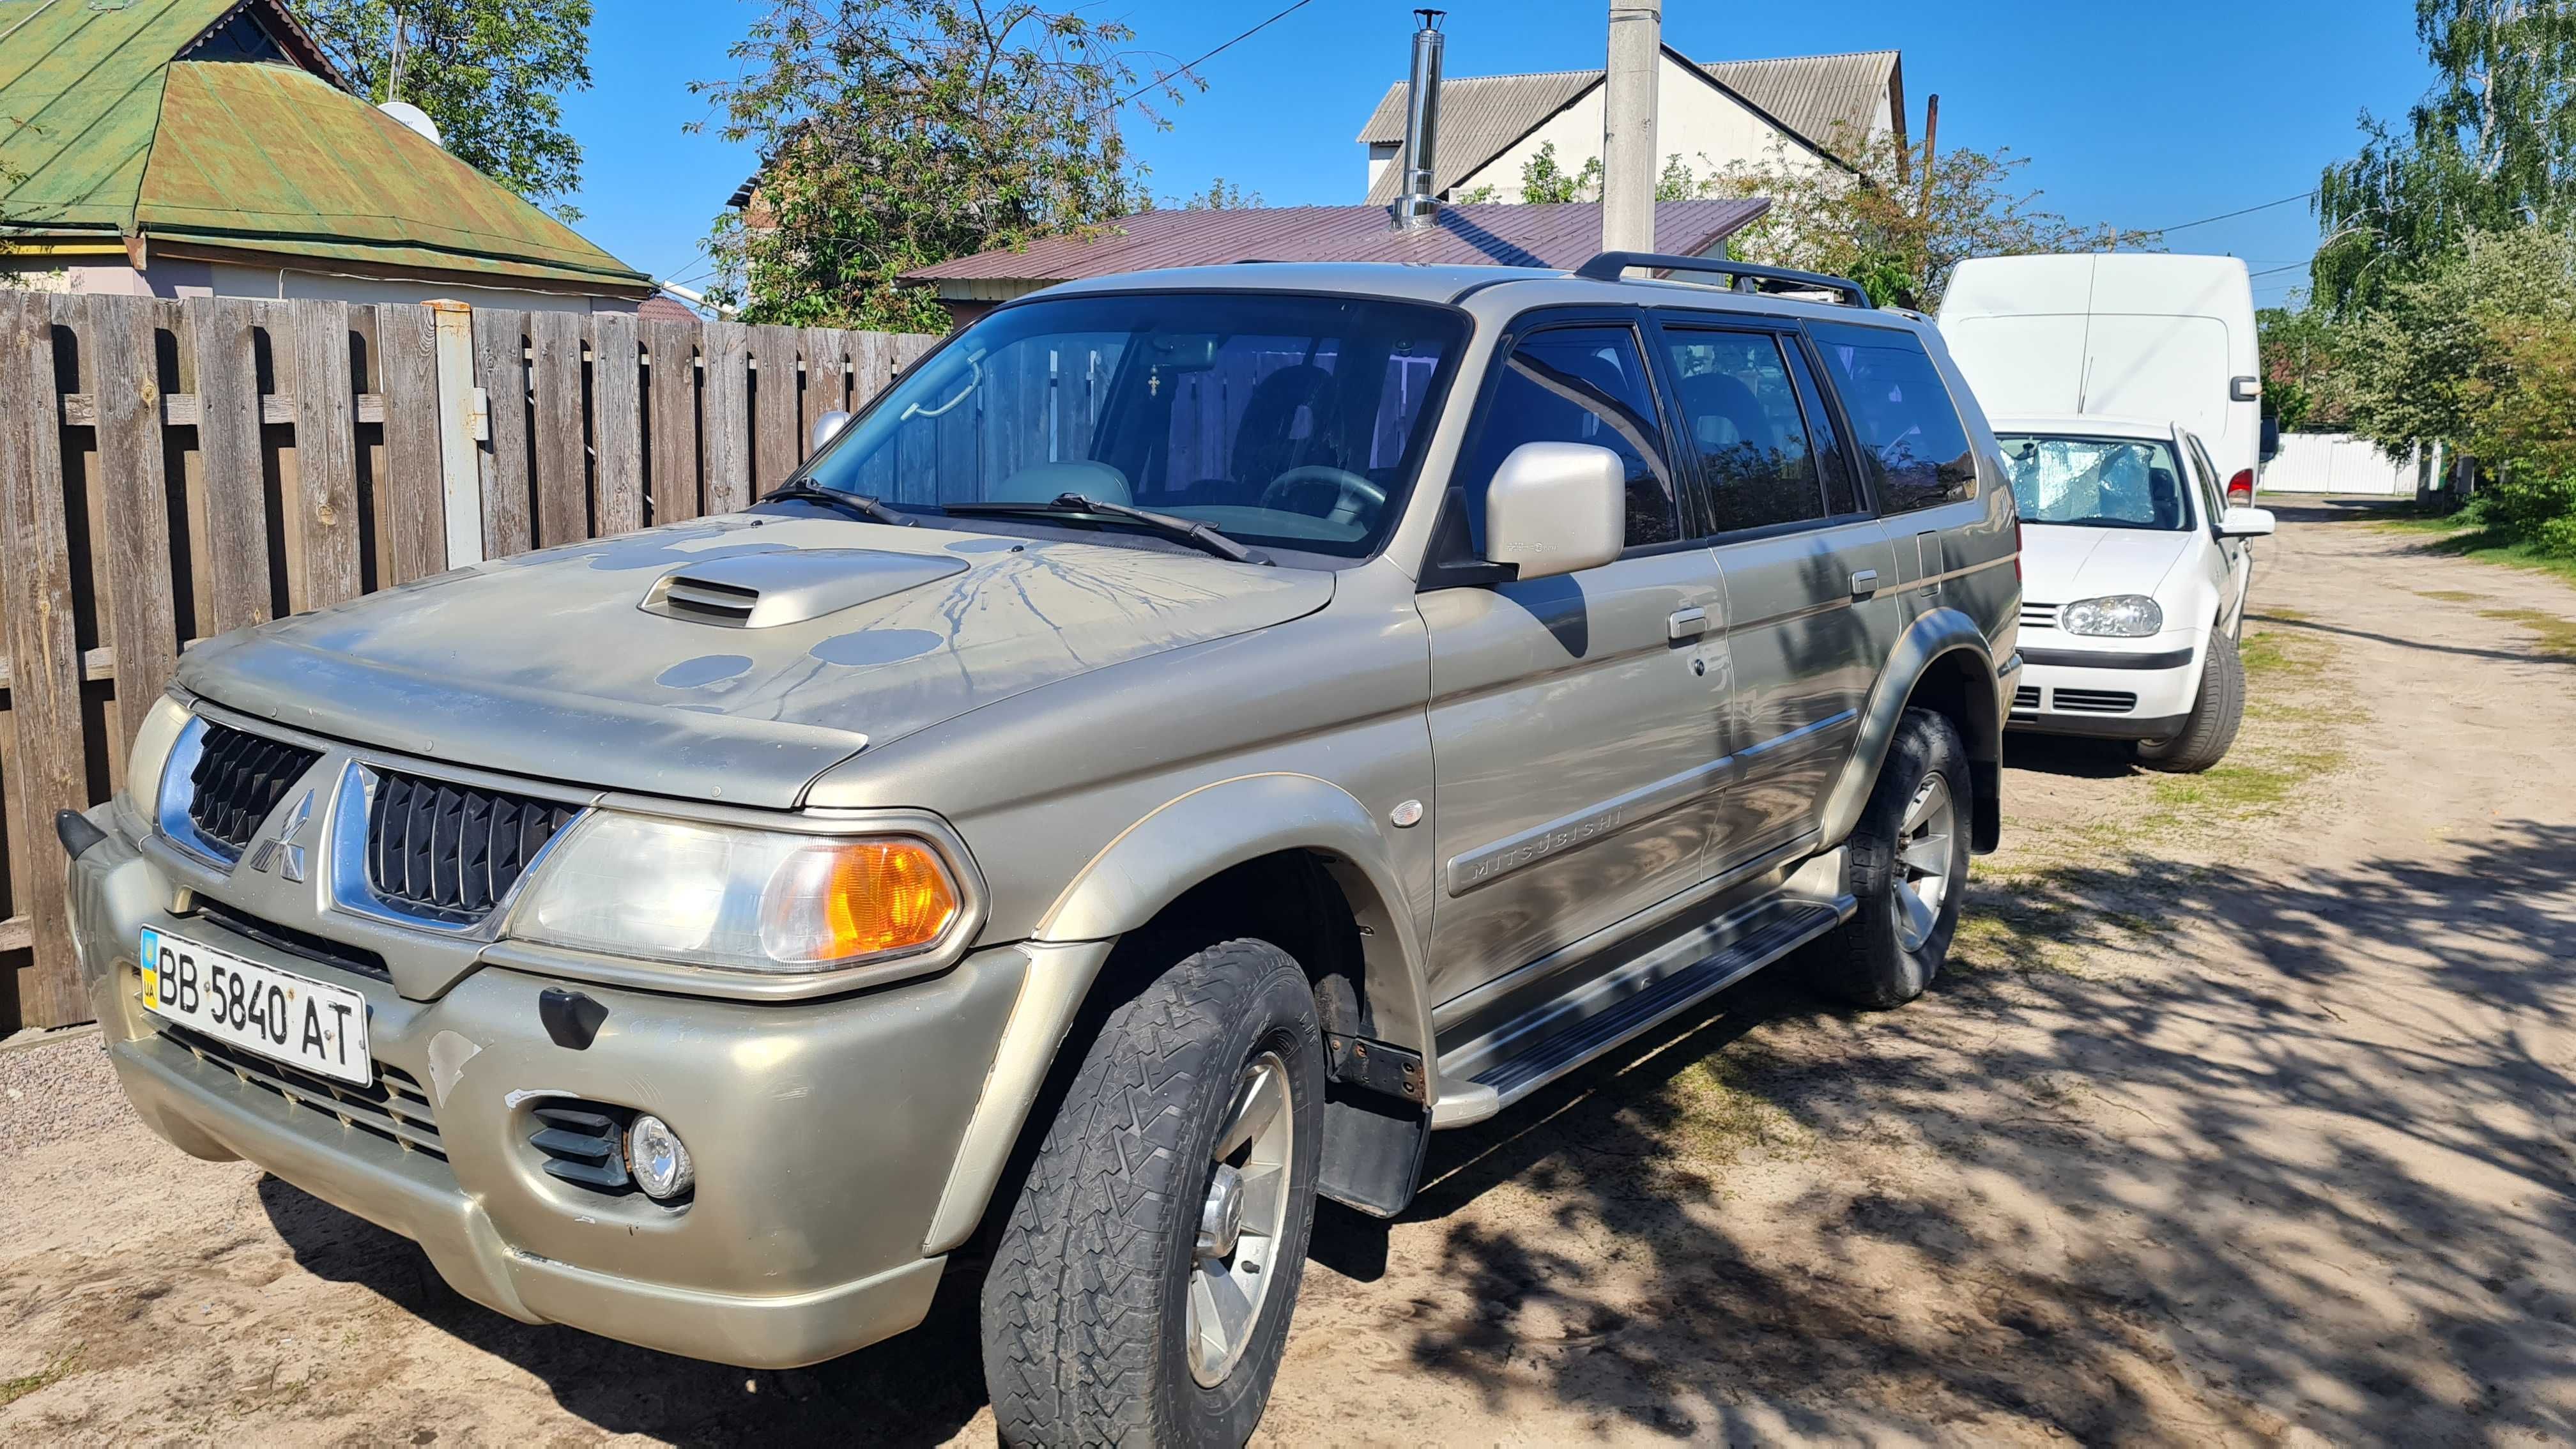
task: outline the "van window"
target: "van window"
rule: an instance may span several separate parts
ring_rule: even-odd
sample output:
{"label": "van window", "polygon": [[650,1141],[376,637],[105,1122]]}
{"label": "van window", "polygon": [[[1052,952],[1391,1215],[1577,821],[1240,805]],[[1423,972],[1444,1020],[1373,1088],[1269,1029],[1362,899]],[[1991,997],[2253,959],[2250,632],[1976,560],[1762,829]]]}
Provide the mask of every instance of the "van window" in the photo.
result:
{"label": "van window", "polygon": [[1582,443],[1607,448],[1622,458],[1627,478],[1627,545],[1633,547],[1676,541],[1682,536],[1673,477],[1664,457],[1654,394],[1634,332],[1625,326],[1566,326],[1537,333],[1519,343],[1507,361],[1479,429],[1472,458],[1458,473],[1471,541],[1480,553],[1484,546],[1485,493],[1498,466],[1520,444],[1539,441]]}
{"label": "van window", "polygon": [[1917,339],[1902,330],[1841,324],[1816,324],[1811,327],[1846,412],[1883,513],[1902,513],[1974,496],[1976,475],[1974,452],[1939,373]]}
{"label": "van window", "polygon": [[1675,377],[1675,397],[1686,444],[1698,457],[1708,494],[1714,532],[1721,533],[1823,518],[1826,507],[1798,397],[1778,340],[1770,333],[1666,329],[1665,338]]}

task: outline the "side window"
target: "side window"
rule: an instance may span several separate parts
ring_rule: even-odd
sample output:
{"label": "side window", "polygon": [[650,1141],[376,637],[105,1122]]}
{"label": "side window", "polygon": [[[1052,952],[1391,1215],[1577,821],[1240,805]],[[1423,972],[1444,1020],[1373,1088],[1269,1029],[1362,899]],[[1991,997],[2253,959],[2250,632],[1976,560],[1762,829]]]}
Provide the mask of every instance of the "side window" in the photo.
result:
{"label": "side window", "polygon": [[1975,496],[1975,456],[1943,381],[1919,342],[1911,334],[1890,328],[1815,323],[1810,326],[1856,436],[1856,448],[1870,472],[1884,513],[1901,513]]}
{"label": "side window", "polygon": [[2198,436],[2185,432],[2198,486],[2203,525],[2214,533],[2226,509],[2224,491],[2215,465]]}
{"label": "side window", "polygon": [[1672,362],[1676,402],[1686,446],[1697,455],[1707,487],[1714,531],[1720,533],[1823,518],[1827,511],[1809,435],[1788,366],[1777,338],[1770,333],[1667,329],[1664,340]]}
{"label": "side window", "polygon": [[1619,325],[1559,327],[1534,334],[1516,345],[1493,392],[1470,459],[1459,473],[1471,541],[1480,550],[1484,545],[1484,492],[1502,461],[1521,444],[1539,441],[1583,443],[1610,449],[1622,459],[1627,477],[1627,544],[1631,547],[1670,542],[1682,537],[1673,475],[1663,456],[1653,390],[1634,331]]}
{"label": "side window", "polygon": [[1782,340],[1803,403],[1825,487],[1828,513],[1836,517],[1862,512],[1862,505],[1850,461],[1822,400],[1822,394],[1803,351],[1793,340]]}

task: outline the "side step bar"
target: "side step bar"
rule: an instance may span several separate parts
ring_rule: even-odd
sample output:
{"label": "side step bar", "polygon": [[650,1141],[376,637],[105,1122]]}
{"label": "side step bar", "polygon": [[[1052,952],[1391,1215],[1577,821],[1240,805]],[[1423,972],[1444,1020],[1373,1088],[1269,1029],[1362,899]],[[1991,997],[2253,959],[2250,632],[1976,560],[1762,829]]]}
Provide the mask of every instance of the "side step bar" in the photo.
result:
{"label": "side step bar", "polygon": [[1858,907],[1854,898],[1843,896],[1831,902],[1775,898],[1697,930],[1542,1011],[1443,1055],[1442,1081],[1458,1081],[1461,1068],[1471,1074],[1436,1103],[1434,1126],[1447,1129],[1480,1121],[1777,960],[1847,919]]}

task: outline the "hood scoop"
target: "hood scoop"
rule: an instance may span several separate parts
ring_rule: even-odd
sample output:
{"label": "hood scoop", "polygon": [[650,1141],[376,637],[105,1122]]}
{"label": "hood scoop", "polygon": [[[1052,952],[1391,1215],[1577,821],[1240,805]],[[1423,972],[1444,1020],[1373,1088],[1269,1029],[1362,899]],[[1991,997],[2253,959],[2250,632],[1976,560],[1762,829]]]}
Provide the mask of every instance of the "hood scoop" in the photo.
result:
{"label": "hood scoop", "polygon": [[854,549],[784,549],[732,555],[683,566],[658,577],[639,606],[646,612],[719,627],[760,629],[799,623],[900,593],[966,571],[967,563],[957,558]]}

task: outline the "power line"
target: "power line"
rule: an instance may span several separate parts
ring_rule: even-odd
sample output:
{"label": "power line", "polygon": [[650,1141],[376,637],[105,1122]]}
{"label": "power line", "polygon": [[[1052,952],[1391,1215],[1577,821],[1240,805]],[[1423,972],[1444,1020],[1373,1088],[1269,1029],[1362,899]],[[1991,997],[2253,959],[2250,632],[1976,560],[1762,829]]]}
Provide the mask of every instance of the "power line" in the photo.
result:
{"label": "power line", "polygon": [[2312,188],[2295,195],[2197,220],[2176,225],[2148,230],[2160,234],[2194,228],[2299,202],[2314,199],[2318,189]]}
{"label": "power line", "polygon": [[1178,76],[1184,74],[1310,4],[1313,0],[1296,0],[1291,4],[1257,24],[1185,64],[1160,74],[1112,104],[1092,113],[1092,118],[1120,108]]}
{"label": "power line", "polygon": [[2305,269],[2311,266],[2314,261],[2311,259],[2282,266],[2278,266],[2250,273],[2250,278],[2259,278],[2285,272]]}

